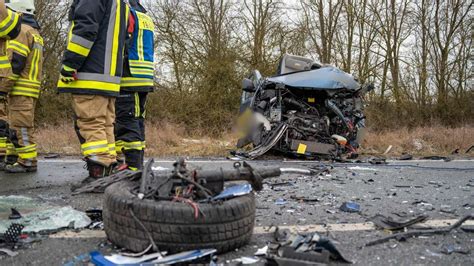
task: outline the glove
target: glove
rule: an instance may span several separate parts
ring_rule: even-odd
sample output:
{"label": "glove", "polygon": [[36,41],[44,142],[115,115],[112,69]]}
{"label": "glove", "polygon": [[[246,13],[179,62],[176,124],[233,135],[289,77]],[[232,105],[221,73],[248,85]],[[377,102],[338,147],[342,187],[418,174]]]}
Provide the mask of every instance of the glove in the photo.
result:
{"label": "glove", "polygon": [[77,70],[76,70],[65,65],[63,65],[60,78],[62,82],[66,83],[70,83],[77,80]]}

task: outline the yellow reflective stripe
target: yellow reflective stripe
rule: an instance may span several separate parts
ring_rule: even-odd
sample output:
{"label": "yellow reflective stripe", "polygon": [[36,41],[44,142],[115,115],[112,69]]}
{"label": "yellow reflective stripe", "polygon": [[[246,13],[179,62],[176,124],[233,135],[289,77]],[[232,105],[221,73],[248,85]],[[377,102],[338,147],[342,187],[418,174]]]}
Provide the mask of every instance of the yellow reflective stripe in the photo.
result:
{"label": "yellow reflective stripe", "polygon": [[39,60],[40,59],[39,50],[37,49],[35,49],[33,55],[32,64],[30,69],[29,78],[31,80],[37,80],[38,78]]}
{"label": "yellow reflective stripe", "polygon": [[21,78],[19,78],[15,84],[16,85],[20,85],[29,86],[33,88],[38,88],[42,85],[41,84],[39,81],[29,80]]}
{"label": "yellow reflective stripe", "polygon": [[86,57],[89,55],[90,51],[91,50],[87,48],[73,42],[72,41],[72,36],[73,36],[72,32],[74,28],[74,22],[72,22],[71,25],[70,29],[68,33],[68,39],[67,50],[73,52],[82,56]]}
{"label": "yellow reflective stripe", "polygon": [[115,0],[117,5],[117,9],[115,18],[114,35],[112,49],[111,71],[111,75],[114,76],[116,75],[117,66],[118,54],[122,55],[122,53],[118,51],[119,45],[119,35],[120,31],[121,15],[120,17],[121,11],[121,1],[117,0]]}
{"label": "yellow reflective stripe", "polygon": [[134,74],[139,74],[154,75],[154,70],[152,69],[135,68],[133,68],[131,67],[131,72]]}
{"label": "yellow reflective stripe", "polygon": [[21,43],[17,41],[13,40],[9,40],[7,43],[7,49],[11,49],[26,57],[28,56],[28,55],[31,51],[28,47]]}
{"label": "yellow reflective stripe", "polygon": [[38,89],[29,88],[25,87],[14,86],[12,89],[12,92],[11,90],[10,95],[22,96],[26,96],[35,98],[39,98],[40,94],[40,90]]}
{"label": "yellow reflective stripe", "polygon": [[35,144],[31,144],[33,145],[30,145],[22,147],[17,148],[15,149],[19,152],[28,152],[35,151],[37,147],[37,145]]}
{"label": "yellow reflective stripe", "polygon": [[81,150],[83,155],[86,156],[101,153],[108,153],[109,151],[108,142],[105,140],[103,141],[88,142],[81,145]]}
{"label": "yellow reflective stripe", "polygon": [[85,57],[89,57],[88,56],[90,52],[90,49],[88,49],[84,47],[74,43],[70,42],[69,41],[67,48],[67,50],[75,53]]}
{"label": "yellow reflective stripe", "polygon": [[82,89],[86,89],[99,90],[106,91],[119,92],[120,90],[120,86],[119,84],[103,82],[96,81],[80,80],[75,81],[70,83],[64,83],[64,82],[60,80],[57,85],[61,88]]}
{"label": "yellow reflective stripe", "polygon": [[138,45],[137,50],[138,56],[140,61],[143,61],[144,57],[144,53],[143,34],[143,30],[141,29],[139,29],[138,41]]}
{"label": "yellow reflective stripe", "polygon": [[141,60],[129,60],[130,66],[143,67],[147,67],[154,68],[154,63],[149,61]]}
{"label": "yellow reflective stripe", "polygon": [[[18,24],[20,16],[16,13],[12,11],[9,9],[7,9],[7,16],[4,20],[0,22],[0,37],[3,37],[9,34],[15,27]],[[13,21],[6,29],[5,27],[12,21]]]}
{"label": "yellow reflective stripe", "polygon": [[16,148],[16,151],[20,159],[33,159],[37,157],[37,145],[35,144],[27,146],[24,147]]}
{"label": "yellow reflective stripe", "polygon": [[142,142],[141,141],[137,141],[135,142],[124,142],[124,150],[142,150],[143,148]]}
{"label": "yellow reflective stripe", "polygon": [[140,117],[140,107],[139,94],[137,93],[134,94],[135,102],[135,116],[136,118]]}
{"label": "yellow reflective stripe", "polygon": [[25,159],[23,160],[30,159],[34,159],[38,157],[37,152],[33,152],[29,153],[18,153],[18,157],[21,159]]}
{"label": "yellow reflective stripe", "polygon": [[0,149],[6,149],[7,147],[7,138],[3,137],[1,138],[0,139]]}
{"label": "yellow reflective stripe", "polygon": [[122,77],[121,86],[124,87],[128,87],[147,86],[154,86],[154,81],[151,79],[142,78],[124,77],[123,79]]}
{"label": "yellow reflective stripe", "polygon": [[108,144],[109,153],[112,155],[117,155],[116,149],[116,145],[114,144]]}
{"label": "yellow reflective stripe", "polygon": [[124,145],[123,141],[119,140],[117,141],[116,141],[115,145],[115,149],[116,153],[121,154],[122,154],[123,145]]}
{"label": "yellow reflective stripe", "polygon": [[107,140],[100,140],[102,141],[87,142],[81,145],[81,148],[87,148],[99,145],[106,145],[107,147],[108,143]]}

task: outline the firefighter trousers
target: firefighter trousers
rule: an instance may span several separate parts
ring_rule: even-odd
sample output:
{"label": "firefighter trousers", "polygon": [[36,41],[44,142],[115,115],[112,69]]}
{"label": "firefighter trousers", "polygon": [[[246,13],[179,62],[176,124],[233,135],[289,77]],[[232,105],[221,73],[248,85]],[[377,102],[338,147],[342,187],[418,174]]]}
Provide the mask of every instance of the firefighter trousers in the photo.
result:
{"label": "firefighter trousers", "polygon": [[18,156],[18,163],[24,166],[31,167],[37,165],[37,145],[34,134],[35,130],[34,124],[35,110],[37,99],[32,97],[24,96],[14,96],[10,95],[9,98],[8,112],[9,128],[9,134],[6,140],[5,146],[6,155],[11,156]]}
{"label": "firefighter trousers", "polygon": [[145,108],[146,104],[147,92],[130,92],[122,91],[116,102],[116,118],[115,127],[116,149],[119,156],[125,156],[125,163],[132,169],[141,169],[143,165],[145,145],[145,126],[144,121],[146,112]]}
{"label": "firefighter trousers", "polygon": [[72,94],[72,103],[75,114],[75,127],[81,146],[81,151],[84,158],[107,167],[116,162],[115,140],[114,135],[115,105],[115,98],[98,95],[86,95]]}

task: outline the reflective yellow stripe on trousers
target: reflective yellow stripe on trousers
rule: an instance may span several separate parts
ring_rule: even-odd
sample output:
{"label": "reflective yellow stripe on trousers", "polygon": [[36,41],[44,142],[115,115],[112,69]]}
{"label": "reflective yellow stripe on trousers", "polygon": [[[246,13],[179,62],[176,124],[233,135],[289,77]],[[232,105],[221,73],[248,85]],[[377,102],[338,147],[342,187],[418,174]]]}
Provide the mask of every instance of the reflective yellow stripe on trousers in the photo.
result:
{"label": "reflective yellow stripe on trousers", "polygon": [[99,154],[109,153],[109,149],[107,140],[101,140],[103,141],[87,142],[81,145],[81,149],[82,153],[84,156],[88,156],[92,155]]}
{"label": "reflective yellow stripe on trousers", "polygon": [[16,151],[20,159],[29,160],[38,158],[37,157],[37,146],[38,145],[34,144],[32,145],[31,145],[19,148],[16,148]]}

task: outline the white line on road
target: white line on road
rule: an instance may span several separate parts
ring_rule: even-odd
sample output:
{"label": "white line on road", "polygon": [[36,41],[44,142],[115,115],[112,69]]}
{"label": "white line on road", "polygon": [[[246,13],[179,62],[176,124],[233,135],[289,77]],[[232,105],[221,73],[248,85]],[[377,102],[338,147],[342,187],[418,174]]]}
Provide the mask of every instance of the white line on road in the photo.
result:
{"label": "white line on road", "polygon": [[[375,224],[368,222],[366,223],[359,223],[337,224],[319,225],[315,224],[307,225],[289,225],[277,226],[281,229],[287,229],[292,231],[305,233],[310,232],[346,232],[367,231],[376,230]],[[92,238],[105,238],[106,236],[104,231],[92,230],[84,230],[79,232],[69,231],[65,231],[50,235],[50,238],[63,239]],[[447,227],[458,221],[454,219],[448,219],[446,220],[431,220],[418,224],[420,226],[432,228],[440,228]],[[265,234],[272,233],[275,227],[254,227],[254,234]],[[462,225],[474,226],[474,221],[467,221]]]}

